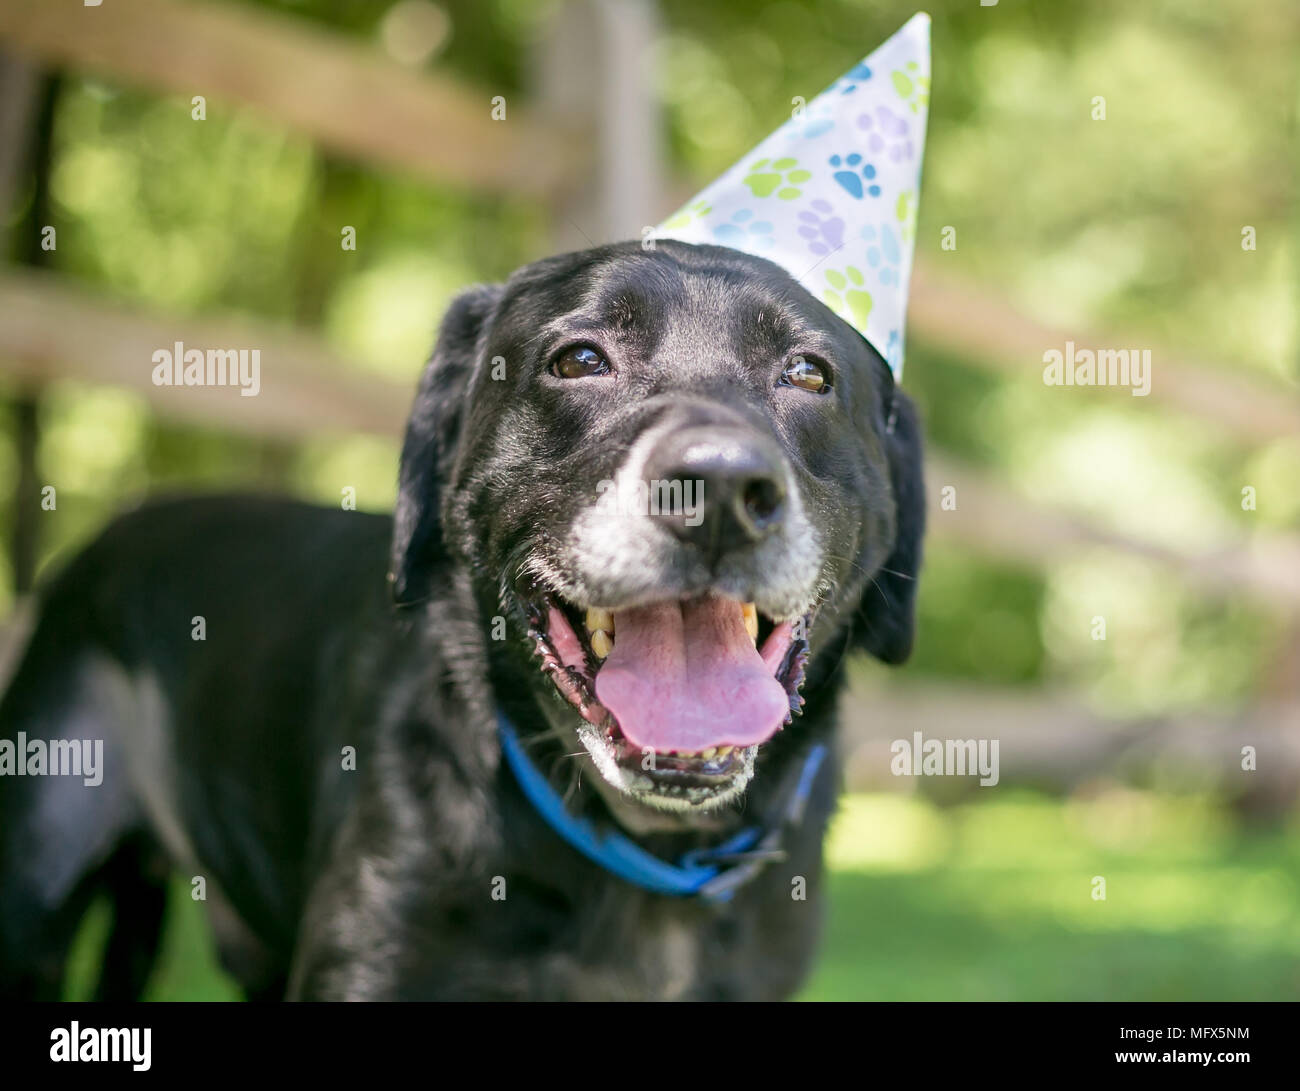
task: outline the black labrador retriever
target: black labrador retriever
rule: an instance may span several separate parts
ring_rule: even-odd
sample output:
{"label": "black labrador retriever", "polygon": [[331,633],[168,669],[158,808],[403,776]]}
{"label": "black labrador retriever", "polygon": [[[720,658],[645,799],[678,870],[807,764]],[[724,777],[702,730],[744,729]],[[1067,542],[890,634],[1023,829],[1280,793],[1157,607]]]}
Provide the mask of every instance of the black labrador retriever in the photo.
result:
{"label": "black labrador retriever", "polygon": [[[918,421],[884,362],[862,337],[772,263],[724,248],[665,242],[608,246],[536,262],[502,285],[470,289],[451,306],[408,422],[394,519],[255,497],[156,502],[111,524],[43,593],[38,625],[0,709],[0,771],[0,811],[0,989],[12,996],[58,996],[69,944],[89,899],[107,891],[115,908],[98,995],[137,996],[154,960],[169,868],[179,868],[209,908],[223,964],[255,998],[784,998],[809,970],[822,913],[822,843],[838,785],[832,730],[843,657],[852,645],[894,664],[910,652],[924,513]],[[95,739],[103,743],[99,784],[64,767]]]}

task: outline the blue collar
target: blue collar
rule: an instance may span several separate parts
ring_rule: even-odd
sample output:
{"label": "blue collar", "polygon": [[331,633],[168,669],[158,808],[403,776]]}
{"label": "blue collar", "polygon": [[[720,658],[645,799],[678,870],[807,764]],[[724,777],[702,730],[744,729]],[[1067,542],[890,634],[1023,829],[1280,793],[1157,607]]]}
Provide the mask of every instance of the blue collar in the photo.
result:
{"label": "blue collar", "polygon": [[599,830],[590,820],[569,814],[560,796],[526,755],[512,724],[498,711],[498,725],[503,751],[521,790],[554,831],[580,853],[613,874],[644,889],[671,896],[696,896],[715,903],[729,901],[736,889],[755,878],[769,862],[785,858],[780,844],[785,827],[800,822],[817,774],[827,754],[827,745],[818,742],[807,752],[792,792],[781,808],[778,823],[770,828],[751,825],[716,847],[689,851],[674,864],[659,859],[619,832]]}

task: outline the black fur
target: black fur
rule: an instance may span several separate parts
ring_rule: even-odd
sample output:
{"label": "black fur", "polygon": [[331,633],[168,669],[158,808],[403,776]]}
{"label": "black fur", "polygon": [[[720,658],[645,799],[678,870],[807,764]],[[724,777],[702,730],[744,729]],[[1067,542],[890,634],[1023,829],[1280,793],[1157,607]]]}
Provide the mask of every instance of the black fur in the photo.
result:
{"label": "black fur", "polygon": [[[160,860],[205,883],[223,962],[252,995],[309,998],[786,998],[810,968],[821,912],[822,840],[839,779],[833,760],[823,767],[802,822],[785,836],[786,855],[723,907],[644,893],[587,862],[542,823],[501,761],[494,712],[504,709],[575,810],[600,823],[624,822],[634,811],[595,788],[591,763],[570,760],[545,724],[561,705],[532,655],[519,576],[553,565],[594,595],[616,593],[610,572],[584,572],[565,551],[575,515],[650,427],[671,428],[681,414],[759,431],[780,443],[820,541],[818,556],[794,558],[822,576],[803,716],[764,746],[742,804],[631,830],[644,847],[668,860],[772,812],[811,739],[832,740],[842,652],[850,640],[891,664],[909,654],[923,521],[919,425],[881,360],[859,336],[772,264],[724,249],[663,243],[651,254],[630,243],[537,262],[501,286],[470,290],[452,305],[417,394],[403,450],[395,519],[251,497],[158,502],[116,521],[43,592],[37,628],[0,708],[0,738],[103,738],[106,770],[99,788],[65,777],[0,777],[0,991],[11,996],[57,996],[68,945],[89,896],[107,889],[117,909],[101,995],[139,993],[157,942]],[[567,384],[546,371],[553,347],[578,335],[607,344],[620,369],[616,380]],[[814,350],[834,367],[834,393],[826,398],[775,386],[785,355]],[[667,596],[705,590],[698,569],[677,562],[656,572]],[[766,574],[739,557],[708,586],[761,591]],[[506,640],[491,640],[495,617],[505,618]],[[207,639],[191,639],[201,616]]]}
{"label": "black fur", "polygon": [[911,401],[901,396],[896,398],[892,426],[886,433],[891,483],[897,509],[897,527],[893,550],[878,570],[857,612],[857,635],[861,647],[884,662],[896,665],[905,662],[911,654],[915,628],[915,604],[925,524],[925,501],[923,481],[917,469],[921,464],[921,428]]}

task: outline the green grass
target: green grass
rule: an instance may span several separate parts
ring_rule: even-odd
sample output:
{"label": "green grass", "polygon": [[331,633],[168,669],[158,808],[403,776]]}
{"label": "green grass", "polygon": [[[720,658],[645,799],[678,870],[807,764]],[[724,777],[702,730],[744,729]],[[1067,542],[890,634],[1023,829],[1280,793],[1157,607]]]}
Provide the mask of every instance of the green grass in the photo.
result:
{"label": "green grass", "polygon": [[[837,821],[827,851],[832,866],[831,905],[822,957],[804,999],[973,1000],[1242,1000],[1300,998],[1300,840],[1291,833],[1244,835],[1207,800],[1173,800],[1119,789],[1086,802],[1061,803],[1022,793],[942,812],[920,800],[891,797],[849,797]],[[1106,879],[1105,901],[1092,898],[1094,875]]]}
{"label": "green grass", "polygon": [[[1062,802],[1030,793],[999,790],[994,798],[944,810],[915,797],[851,796],[845,799],[828,844],[830,907],[819,966],[802,997],[808,1000],[871,999],[904,1000],[1239,1000],[1300,998],[1300,840],[1295,831],[1243,832],[1211,801],[1112,789],[1085,801]],[[148,993],[151,999],[235,999],[240,993],[217,969],[207,925],[186,884],[174,885],[164,948]],[[107,924],[107,908],[100,904],[88,917],[73,955],[68,996],[87,996]],[[1093,899],[1093,877],[1106,879],[1106,900]]]}

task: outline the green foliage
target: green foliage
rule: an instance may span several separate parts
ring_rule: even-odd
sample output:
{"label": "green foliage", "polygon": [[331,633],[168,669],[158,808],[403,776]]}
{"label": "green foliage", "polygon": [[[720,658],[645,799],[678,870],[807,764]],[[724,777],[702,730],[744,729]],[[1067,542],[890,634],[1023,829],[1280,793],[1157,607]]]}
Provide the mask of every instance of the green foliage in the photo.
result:
{"label": "green foliage", "polygon": [[929,549],[918,601],[918,639],[909,673],[998,684],[1013,685],[1042,680],[1045,657],[1037,620],[1043,596],[1042,579],[1023,570],[970,558],[948,546],[934,545]]}

